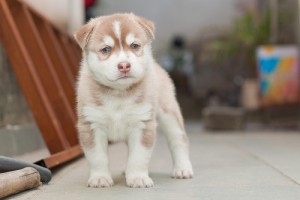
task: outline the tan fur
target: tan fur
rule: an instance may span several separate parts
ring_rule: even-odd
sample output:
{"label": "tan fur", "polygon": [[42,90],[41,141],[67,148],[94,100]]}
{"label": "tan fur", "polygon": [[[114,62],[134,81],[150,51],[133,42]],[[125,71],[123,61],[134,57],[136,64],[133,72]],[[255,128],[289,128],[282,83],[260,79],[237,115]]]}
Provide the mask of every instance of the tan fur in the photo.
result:
{"label": "tan fur", "polygon": [[[149,38],[150,40],[154,39],[154,26],[152,22],[143,18],[130,14],[124,16],[124,14],[116,14],[112,16],[103,16],[92,20],[82,27],[79,31],[74,34],[75,39],[80,45],[84,49],[90,39],[89,46],[90,50],[99,51],[98,47],[98,43],[102,40],[105,35],[111,36],[115,41],[118,41],[114,34],[112,25],[114,21],[119,21],[121,24],[121,32],[122,46],[129,47],[125,43],[125,38],[130,31],[142,38],[142,43],[144,44],[149,42]],[[118,42],[116,42],[116,46],[115,51],[120,49]],[[143,29],[137,28],[137,23]],[[91,36],[92,31],[95,33]]]}
{"label": "tan fur", "polygon": [[89,40],[89,36],[90,36],[94,28],[94,21],[91,20],[91,21],[83,26],[78,32],[74,34],[74,37],[77,42],[82,49],[86,46]]}
{"label": "tan fur", "polygon": [[81,145],[82,145],[90,149],[92,149],[94,146],[95,145],[94,140],[94,135],[92,131],[91,130],[89,123],[85,121],[83,117],[80,117],[78,120],[77,128],[80,134],[79,136],[80,138]]}
{"label": "tan fur", "polygon": [[81,144],[89,148],[93,148],[94,146],[94,136],[89,124],[85,119],[83,115],[83,107],[88,104],[101,106],[100,105],[102,104],[97,96],[98,92],[107,92],[107,89],[105,87],[98,84],[96,82],[91,76],[85,69],[83,69],[80,76],[79,81],[80,81],[84,84],[79,85],[77,89],[77,109],[78,121],[77,126],[79,134],[79,136]]}
{"label": "tan fur", "polygon": [[156,123],[153,121],[149,121],[145,123],[146,127],[144,128],[142,137],[141,141],[142,145],[146,147],[147,148],[151,148],[154,144],[156,137]]}
{"label": "tan fur", "polygon": [[158,75],[159,73],[160,79],[160,97],[161,97],[159,102],[161,107],[164,111],[164,112],[169,113],[169,114],[174,116],[179,124],[181,129],[184,131],[184,124],[180,109],[178,104],[175,98],[174,99],[175,89],[171,79],[167,73],[167,72],[158,67],[157,70]]}

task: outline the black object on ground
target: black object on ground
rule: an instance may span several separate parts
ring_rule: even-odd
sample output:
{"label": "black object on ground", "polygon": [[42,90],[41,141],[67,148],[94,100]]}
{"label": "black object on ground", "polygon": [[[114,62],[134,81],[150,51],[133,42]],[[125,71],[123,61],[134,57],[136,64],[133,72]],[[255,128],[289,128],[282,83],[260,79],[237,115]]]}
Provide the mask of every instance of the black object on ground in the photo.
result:
{"label": "black object on ground", "polygon": [[40,178],[42,183],[47,183],[51,180],[52,176],[52,174],[50,170],[48,168],[42,167],[38,165],[29,163],[11,158],[3,156],[0,156],[0,173],[1,173],[18,170],[22,169],[26,167],[31,167],[36,169],[40,174]]}

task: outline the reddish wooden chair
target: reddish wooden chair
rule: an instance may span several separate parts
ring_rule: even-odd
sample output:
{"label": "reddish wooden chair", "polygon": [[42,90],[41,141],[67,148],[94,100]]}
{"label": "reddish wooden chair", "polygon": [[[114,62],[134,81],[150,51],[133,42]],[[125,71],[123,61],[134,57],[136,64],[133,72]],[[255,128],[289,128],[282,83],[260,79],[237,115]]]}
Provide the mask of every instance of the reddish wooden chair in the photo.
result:
{"label": "reddish wooden chair", "polygon": [[10,62],[40,130],[51,155],[41,161],[46,167],[51,168],[82,155],[82,151],[78,143],[76,128],[75,101],[75,83],[81,57],[81,51],[73,39],[68,34],[56,27],[40,14],[33,10],[20,0],[0,0],[0,38],[9,58]]}

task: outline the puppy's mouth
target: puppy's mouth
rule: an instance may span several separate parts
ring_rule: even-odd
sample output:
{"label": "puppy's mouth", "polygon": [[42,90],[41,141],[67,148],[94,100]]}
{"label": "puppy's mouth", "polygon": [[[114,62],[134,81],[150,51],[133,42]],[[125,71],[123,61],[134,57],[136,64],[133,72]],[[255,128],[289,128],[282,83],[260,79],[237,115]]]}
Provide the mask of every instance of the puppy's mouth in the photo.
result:
{"label": "puppy's mouth", "polygon": [[125,75],[120,75],[120,76],[114,79],[111,79],[107,77],[105,77],[108,81],[113,82],[119,81],[120,80],[133,79],[134,77],[130,75],[124,74]]}
{"label": "puppy's mouth", "polygon": [[116,81],[119,80],[126,79],[135,78],[129,74],[122,74],[116,79]]}

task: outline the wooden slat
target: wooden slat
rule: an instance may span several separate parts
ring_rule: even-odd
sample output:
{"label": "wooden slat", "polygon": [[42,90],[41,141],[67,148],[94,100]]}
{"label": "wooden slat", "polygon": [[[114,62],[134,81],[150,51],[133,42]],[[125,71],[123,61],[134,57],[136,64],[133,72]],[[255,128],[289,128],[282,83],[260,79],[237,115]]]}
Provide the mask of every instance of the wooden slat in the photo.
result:
{"label": "wooden slat", "polygon": [[75,41],[73,40],[72,40],[69,38],[67,38],[67,40],[68,46],[75,60],[75,61],[77,68],[79,68],[81,60],[81,50],[77,44],[73,42]]}
{"label": "wooden slat", "polygon": [[75,85],[81,57],[81,51],[72,38],[58,28],[54,26],[40,14],[27,6],[20,0],[0,0],[0,38],[6,50],[17,78],[23,91],[48,148],[52,155],[42,160],[46,167],[52,168],[68,161],[82,155],[82,151],[78,144],[76,129],[75,100]]}
{"label": "wooden slat", "polygon": [[71,90],[73,97],[74,95],[74,88],[76,80],[76,77],[72,76],[72,74],[70,70],[70,67],[66,61],[66,59],[63,55],[62,49],[60,48],[59,43],[56,38],[55,35],[52,25],[49,22],[42,19],[33,12],[31,12],[36,25],[44,43],[45,43],[46,49],[49,53],[52,61],[57,63],[53,63],[55,67],[55,65],[60,66],[62,74],[65,77],[60,77],[64,79],[62,80],[67,80],[69,85],[71,86],[73,90]]}
{"label": "wooden slat", "polygon": [[[61,49],[65,58],[66,58],[66,62],[67,61],[71,71],[73,77],[77,77],[78,71],[77,63],[75,62],[74,61],[72,57],[72,54],[71,54],[66,46],[67,45],[66,42],[65,43],[63,37],[56,28],[55,30],[54,28],[54,32]],[[79,66],[79,63],[78,64]]]}
{"label": "wooden slat", "polygon": [[70,61],[71,59],[72,64],[74,67],[76,72],[78,71],[79,63],[78,57],[77,59],[75,54],[74,54],[72,49],[70,45],[69,44],[69,38],[63,35],[60,35],[60,40],[61,38],[62,43],[64,46],[66,50],[67,55],[68,54]]}
{"label": "wooden slat", "polygon": [[[2,34],[0,35],[2,36],[1,40],[5,48],[17,78],[23,91],[29,105],[33,113],[39,127],[43,135],[48,135],[44,139],[47,145],[50,152],[57,152],[61,151],[65,149],[67,145],[60,141],[57,142],[58,135],[63,134],[63,130],[55,116],[48,98],[40,82],[40,78],[36,70],[34,63],[28,51],[28,48],[25,43],[21,35],[27,34],[29,33],[19,34],[22,33],[18,28],[10,9],[15,10],[21,7],[18,5],[12,7],[14,8],[9,8],[9,6],[5,0],[0,0],[0,25]],[[56,142],[56,145],[48,145],[54,143],[52,142]],[[14,1],[7,1],[12,3],[16,1]]]}
{"label": "wooden slat", "polygon": [[50,169],[54,168],[80,156],[83,154],[81,147],[78,145],[69,149],[52,155],[35,163],[36,164],[46,167]]}
{"label": "wooden slat", "polygon": [[69,107],[73,110],[71,111],[72,119],[75,115],[75,94],[74,90],[75,86],[75,77],[71,76],[70,70],[66,63],[64,58],[60,55],[59,54],[61,50],[58,46],[57,41],[53,36],[53,32],[50,26],[49,26],[43,21],[39,18],[33,14],[32,16],[34,20],[36,26],[45,48],[45,50],[50,59],[52,63],[53,68],[57,77],[59,80],[66,97],[67,97],[68,103],[72,107]]}
{"label": "wooden slat", "polygon": [[74,38],[73,40],[69,39],[69,43],[76,55],[76,57],[78,61],[79,64],[82,58],[82,51],[78,44],[74,42]]}
{"label": "wooden slat", "polygon": [[[70,144],[65,135],[74,135],[75,130],[73,128],[75,123],[74,118],[70,112],[70,106],[67,101],[65,95],[60,86],[60,82],[56,75],[52,64],[48,54],[46,53],[45,48],[38,33],[37,29],[34,24],[30,14],[25,7],[21,7],[17,10],[13,14],[18,25],[22,32],[24,37],[24,41],[31,55],[32,60],[35,64],[35,68],[40,78],[40,84],[42,84],[49,100],[50,100],[51,108],[54,112],[55,118],[57,119],[63,130],[63,133],[59,134],[58,135],[59,140],[63,143],[65,148],[70,147]],[[54,143],[48,145],[56,145]],[[22,11],[25,13],[21,15]]]}
{"label": "wooden slat", "polygon": [[[69,103],[66,94],[67,91],[63,91],[63,86],[66,81],[65,79],[59,79],[59,74],[56,73],[54,63],[51,61],[49,51],[47,52],[47,48],[45,45],[46,41],[42,41],[42,37],[37,30],[42,27],[36,27],[32,18],[31,14],[28,10],[26,6],[22,6],[30,26],[33,31],[33,39],[35,39],[42,54],[41,55],[45,62],[45,69],[45,73],[41,74],[42,77],[47,77],[47,79],[49,75],[49,80],[43,79],[45,83],[45,88],[49,93],[48,98],[52,99],[51,100],[52,106],[60,123],[64,130],[64,134],[60,135],[60,139],[65,141],[69,145],[74,145],[78,144],[76,131],[75,126],[76,122],[74,108],[74,94],[73,97],[73,102],[71,98]],[[50,76],[52,79],[51,81]],[[53,91],[50,90],[53,89]]]}

